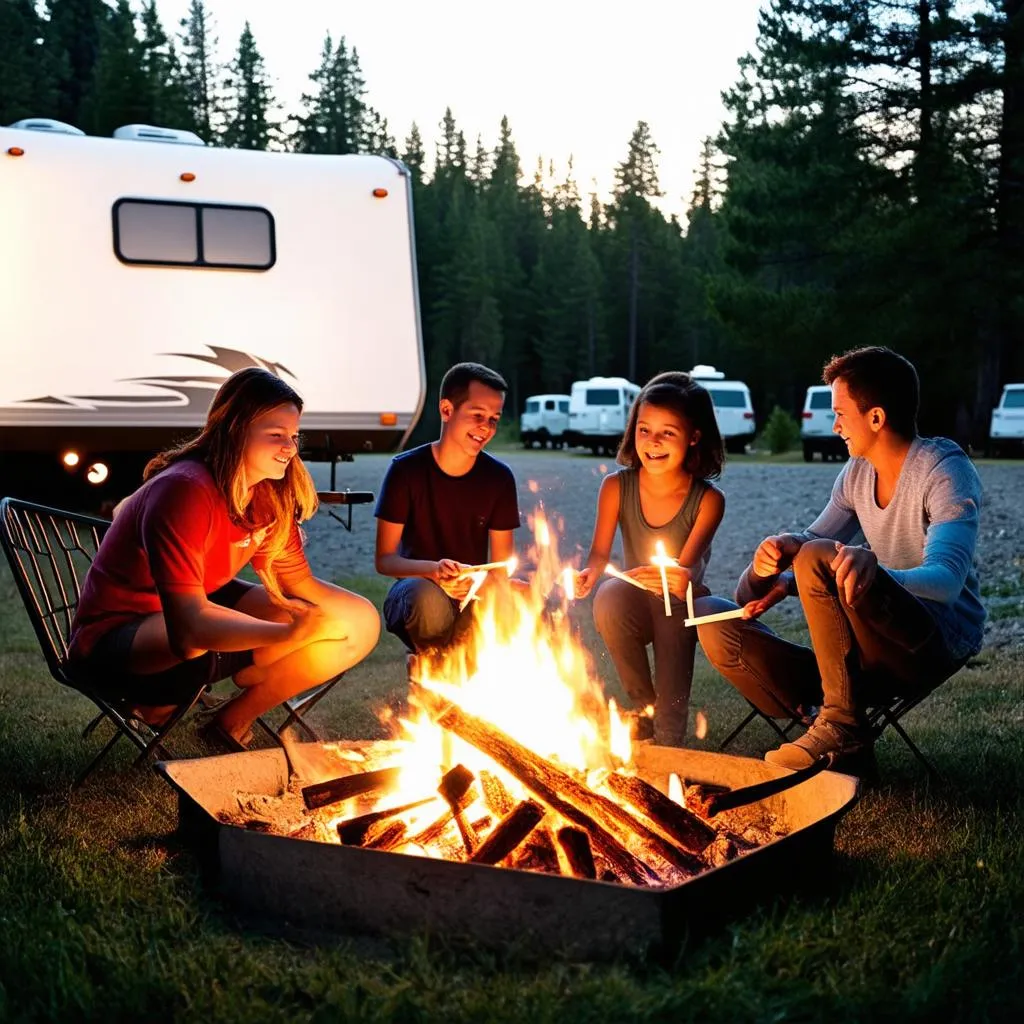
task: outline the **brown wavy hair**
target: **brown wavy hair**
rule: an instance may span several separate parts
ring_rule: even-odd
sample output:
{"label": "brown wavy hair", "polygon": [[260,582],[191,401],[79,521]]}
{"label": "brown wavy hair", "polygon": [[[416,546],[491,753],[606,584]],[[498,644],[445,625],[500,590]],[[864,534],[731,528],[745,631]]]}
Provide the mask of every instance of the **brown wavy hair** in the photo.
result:
{"label": "brown wavy hair", "polygon": [[684,468],[696,477],[706,480],[717,478],[721,473],[725,460],[724,446],[715,415],[711,394],[688,373],[680,371],[668,371],[653,377],[643,388],[633,404],[625,431],[616,456],[617,463],[636,470],[641,465],[635,443],[635,433],[641,404],[647,404],[672,411],[700,433],[697,443],[690,448],[684,460]]}
{"label": "brown wavy hair", "polygon": [[292,524],[310,518],[318,506],[316,489],[310,474],[297,454],[291,459],[282,480],[265,479],[256,484],[248,501],[249,488],[246,484],[243,459],[249,426],[255,418],[281,405],[294,404],[301,414],[303,401],[296,391],[280,377],[261,367],[249,367],[236,372],[224,381],[213,398],[204,427],[196,437],[176,447],[159,453],[146,466],[143,476],[145,481],[183,458],[204,461],[227,504],[230,517],[236,525],[253,533],[266,530],[260,545],[267,558],[267,571],[260,576],[272,597],[282,599],[282,592],[273,571],[273,564],[286,547]]}

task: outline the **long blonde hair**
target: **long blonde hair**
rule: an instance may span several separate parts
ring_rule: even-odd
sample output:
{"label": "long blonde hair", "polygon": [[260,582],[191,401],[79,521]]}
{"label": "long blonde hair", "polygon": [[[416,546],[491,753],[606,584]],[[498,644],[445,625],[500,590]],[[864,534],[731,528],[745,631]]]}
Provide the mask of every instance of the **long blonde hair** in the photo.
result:
{"label": "long blonde hair", "polygon": [[142,476],[146,480],[181,459],[191,458],[205,463],[226,503],[233,523],[253,533],[263,531],[262,547],[267,559],[267,572],[260,575],[272,598],[281,600],[283,596],[272,566],[286,548],[292,524],[310,518],[317,508],[318,502],[315,486],[308,471],[297,454],[291,459],[282,480],[263,479],[250,490],[245,480],[244,453],[250,424],[258,416],[282,405],[294,404],[301,414],[303,402],[297,392],[280,377],[261,367],[249,367],[238,371],[225,380],[213,398],[204,427],[194,439],[158,454],[147,465]]}

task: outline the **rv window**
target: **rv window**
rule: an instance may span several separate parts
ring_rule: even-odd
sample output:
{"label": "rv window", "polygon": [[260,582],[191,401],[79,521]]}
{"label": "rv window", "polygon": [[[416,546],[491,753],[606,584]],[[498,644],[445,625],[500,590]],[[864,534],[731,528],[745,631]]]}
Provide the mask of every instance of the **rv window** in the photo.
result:
{"label": "rv window", "polygon": [[276,260],[273,217],[263,208],[127,199],[119,199],[113,209],[114,247],[117,257],[124,263],[203,268],[222,268],[267,270]]}
{"label": "rv window", "polygon": [[569,413],[569,400],[560,400],[558,403],[558,408],[559,412],[564,413]]}
{"label": "rv window", "polygon": [[832,398],[831,391],[824,391],[820,392],[812,392],[810,404],[810,408],[817,410],[830,410]]}
{"label": "rv window", "polygon": [[205,206],[202,209],[202,234],[203,262],[209,265],[259,268],[265,269],[274,263],[273,245],[273,228],[271,216],[265,209]]}
{"label": "rv window", "polygon": [[182,264],[195,264],[198,260],[197,208],[191,205],[177,204],[164,204],[124,201],[115,206],[115,249],[119,257],[126,262],[152,262]]}
{"label": "rv window", "polygon": [[598,405],[602,406],[619,405],[621,398],[619,390],[609,388],[599,389],[595,388],[586,390],[586,404],[591,406]]}
{"label": "rv window", "polygon": [[1004,409],[1011,408],[1013,409],[1024,408],[1024,389],[1006,390],[1004,397],[1002,406]]}
{"label": "rv window", "polygon": [[745,393],[737,390],[719,390],[712,388],[708,388],[715,406],[722,408],[746,408],[747,403]]}
{"label": "rv window", "polygon": [[531,400],[526,402],[526,413],[535,413],[539,411],[539,401],[535,400]]}
{"label": "rv window", "polygon": [[555,400],[545,400],[545,411],[555,411]]}

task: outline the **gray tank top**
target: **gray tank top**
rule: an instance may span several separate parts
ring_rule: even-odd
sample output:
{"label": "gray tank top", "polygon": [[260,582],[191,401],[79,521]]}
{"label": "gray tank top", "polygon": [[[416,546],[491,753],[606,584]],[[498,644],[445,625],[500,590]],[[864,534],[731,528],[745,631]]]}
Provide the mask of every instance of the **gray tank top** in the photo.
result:
{"label": "gray tank top", "polygon": [[[662,540],[668,554],[674,557],[680,552],[694,525],[701,502],[710,485],[704,480],[694,477],[687,496],[678,512],[669,522],[658,528],[653,527],[645,521],[640,500],[638,469],[622,469],[617,473],[620,483],[619,525],[623,540],[625,568],[630,569],[649,562],[654,553],[657,540]],[[694,585],[701,583],[711,554],[710,544],[698,565],[692,566]]]}

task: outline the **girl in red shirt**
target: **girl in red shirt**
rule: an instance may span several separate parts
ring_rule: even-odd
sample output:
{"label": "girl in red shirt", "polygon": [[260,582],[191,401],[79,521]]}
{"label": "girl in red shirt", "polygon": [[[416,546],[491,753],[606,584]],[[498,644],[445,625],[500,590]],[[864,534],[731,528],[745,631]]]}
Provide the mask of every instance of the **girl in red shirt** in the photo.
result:
{"label": "girl in red shirt", "polygon": [[[156,725],[204,685],[231,676],[241,691],[221,708],[208,729],[227,748],[244,749],[255,718],[290,697],[327,680],[364,659],[379,637],[379,616],[369,600],[313,577],[303,550],[299,523],[312,515],[318,505],[313,481],[297,453],[302,399],[285,381],[265,369],[252,367],[236,372],[217,390],[202,432],[190,442],[156,456],[146,467],[144,484],[120,505],[85,580],[71,637],[70,667],[87,689],[130,703],[139,716]],[[235,578],[250,561],[262,585]]]}

